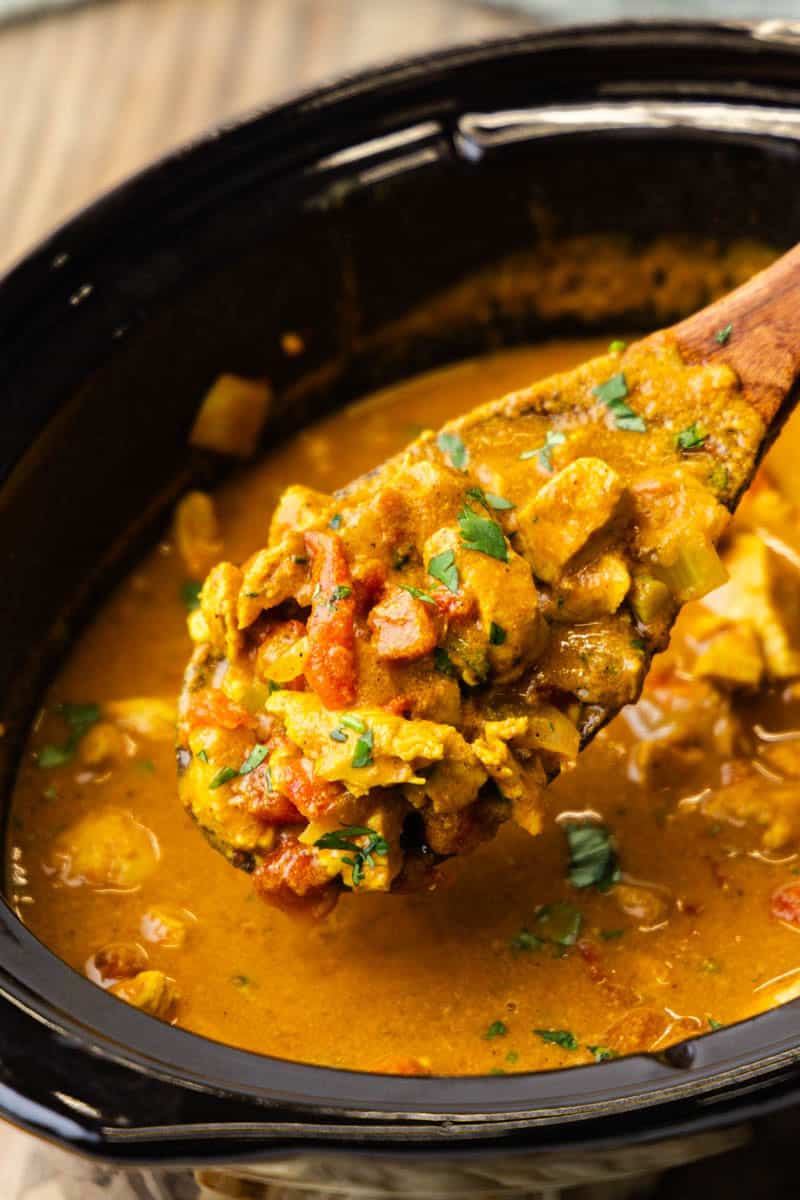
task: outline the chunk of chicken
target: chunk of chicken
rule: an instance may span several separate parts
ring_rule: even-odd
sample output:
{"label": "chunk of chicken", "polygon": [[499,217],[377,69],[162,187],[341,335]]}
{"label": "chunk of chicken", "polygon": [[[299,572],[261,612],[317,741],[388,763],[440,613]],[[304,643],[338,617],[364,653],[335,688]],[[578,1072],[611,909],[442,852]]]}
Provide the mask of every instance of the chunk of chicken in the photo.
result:
{"label": "chunk of chicken", "polygon": [[168,1022],[174,1017],[180,994],[174,981],[159,970],[145,970],[129,979],[124,979],[110,987],[110,992],[118,998],[150,1015]]}
{"label": "chunk of chicken", "polygon": [[536,576],[551,583],[558,580],[567,564],[586,544],[591,536],[611,519],[624,493],[624,484],[617,472],[601,459],[584,456],[572,462],[541,487],[534,497],[520,510],[518,517],[518,532],[525,554]]}
{"label": "chunk of chicken", "polygon": [[152,874],[159,860],[159,846],[154,834],[135,819],[132,813],[120,808],[108,807],[93,811],[56,836],[48,849],[44,864],[46,869],[68,886],[86,885],[95,888],[128,890],[138,887]]}

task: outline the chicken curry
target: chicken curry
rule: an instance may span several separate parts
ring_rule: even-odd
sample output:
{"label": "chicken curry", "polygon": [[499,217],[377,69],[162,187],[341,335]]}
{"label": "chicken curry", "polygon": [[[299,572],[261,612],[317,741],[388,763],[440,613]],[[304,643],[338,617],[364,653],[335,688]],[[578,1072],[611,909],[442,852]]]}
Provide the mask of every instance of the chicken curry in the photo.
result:
{"label": "chicken curry", "polygon": [[[68,963],[125,1000],[206,1036],[280,1057],[374,1071],[447,1074],[524,1071],[607,1059],[671,1042],[757,1013],[800,993],[796,935],[800,928],[800,509],[790,461],[800,427],[789,427],[728,528],[724,506],[744,482],[744,448],[761,436],[755,413],[738,410],[733,382],[723,368],[692,382],[665,342],[661,364],[673,422],[647,454],[602,445],[607,419],[634,439],[656,404],[622,347],[575,342],[503,354],[420,377],[318,423],[211,498],[192,492],[179,506],[173,534],[125,581],[79,642],[46,699],[18,777],[9,848],[9,895],[25,922]],[[533,414],[522,446],[491,461],[510,411],[492,405],[367,475],[417,433],[502,394],[530,395],[529,381],[569,368],[593,354],[584,387],[592,406],[577,423],[562,417],[557,394]],[[668,651],[656,659],[643,693],[576,759],[579,739],[638,691],[650,651],[659,649],[675,607],[702,594],[682,611]],[[638,504],[640,539],[653,535],[657,555],[642,544],[621,553],[604,545],[601,532],[630,504]],[[175,799],[175,707],[187,656],[186,607],[196,648],[177,715],[183,810]],[[339,546],[358,535],[379,551],[345,579]],[[251,868],[268,906],[193,827],[196,820],[226,855]],[[704,425],[680,405],[692,385],[714,400]],[[422,529],[414,496],[421,488],[445,517]],[[574,497],[589,496],[589,533],[569,531]],[[521,688],[532,704],[524,729],[502,706]],[[297,903],[327,917],[310,923],[280,909]],[[491,711],[481,711],[480,683],[495,680]],[[522,472],[537,473],[533,499],[523,497]],[[549,539],[525,538],[534,523],[548,527]],[[387,791],[402,788],[402,809],[387,802]],[[586,536],[564,558],[564,538]],[[364,479],[332,498],[359,471]],[[251,719],[256,700],[268,724]]]}

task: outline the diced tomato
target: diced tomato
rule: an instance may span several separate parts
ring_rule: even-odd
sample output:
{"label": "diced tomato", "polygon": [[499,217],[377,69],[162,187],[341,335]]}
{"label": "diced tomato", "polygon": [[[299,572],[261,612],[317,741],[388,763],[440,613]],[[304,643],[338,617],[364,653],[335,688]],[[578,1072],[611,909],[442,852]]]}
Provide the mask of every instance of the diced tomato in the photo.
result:
{"label": "diced tomato", "polygon": [[368,618],[368,624],[374,635],[374,644],[379,657],[391,660],[409,660],[419,658],[432,652],[437,642],[437,631],[431,612],[431,606],[417,598],[401,587],[389,587],[380,601],[371,611]]}
{"label": "diced tomato", "polygon": [[773,893],[771,904],[772,915],[778,919],[794,926],[800,927],[800,881],[784,885]]}
{"label": "diced tomato", "polygon": [[307,682],[326,707],[335,709],[352,704],[356,700],[357,674],[354,621],[355,613],[355,600],[349,568],[341,540],[335,533],[311,531],[305,534],[306,545],[312,558],[315,596],[307,626],[309,650],[305,671]]}
{"label": "diced tomato", "polygon": [[216,689],[207,689],[196,693],[192,696],[186,717],[186,722],[190,728],[209,726],[231,730],[242,728],[256,728],[255,718],[242,707],[231,700],[222,692]]}
{"label": "diced tomato", "polygon": [[[273,782],[288,798],[294,808],[308,820],[314,820],[336,809],[340,802],[345,790],[341,784],[318,779],[314,775],[311,761],[301,756],[286,757],[282,755],[273,768]],[[271,750],[280,745],[284,747],[291,745],[287,740],[275,738],[270,743]]]}
{"label": "diced tomato", "polygon": [[276,848],[266,856],[254,873],[254,884],[257,893],[268,902],[286,911],[321,918],[331,911],[338,899],[340,886],[337,881],[332,881],[320,864],[315,850],[300,843],[291,834],[282,835]]}
{"label": "diced tomato", "polygon": [[245,807],[266,825],[290,825],[305,824],[305,819],[289,799],[271,788],[271,776],[266,762],[243,777],[238,787],[238,794],[243,797]]}
{"label": "diced tomato", "polygon": [[386,585],[388,573],[387,567],[377,559],[367,563],[360,575],[354,582],[357,606],[360,612],[368,612],[377,602]]}

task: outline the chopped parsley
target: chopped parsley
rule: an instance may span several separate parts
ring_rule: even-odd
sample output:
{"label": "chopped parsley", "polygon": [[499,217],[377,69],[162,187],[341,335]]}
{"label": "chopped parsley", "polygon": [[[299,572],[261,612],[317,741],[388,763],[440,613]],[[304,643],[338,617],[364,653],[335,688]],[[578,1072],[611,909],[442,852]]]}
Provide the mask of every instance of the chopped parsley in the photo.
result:
{"label": "chopped parsley", "polygon": [[626,342],[622,340],[614,340],[609,344],[608,353],[613,354],[622,353],[626,347]]}
{"label": "chopped parsley", "polygon": [[614,928],[616,929],[602,930],[600,931],[600,935],[603,940],[608,941],[619,939],[625,934],[625,928]]}
{"label": "chopped parsley", "polygon": [[268,679],[267,683],[268,685],[268,694],[272,694],[277,691],[283,690],[281,684],[276,681],[272,679]]}
{"label": "chopped parsley", "polygon": [[712,1031],[720,1030],[723,1026],[723,1023],[719,1021],[712,1017],[708,1017],[708,1023]]}
{"label": "chopped parsley", "polygon": [[515,1065],[519,1059],[519,1052],[514,1050],[510,1050],[506,1055],[505,1061],[511,1065]]}
{"label": "chopped parsley", "polygon": [[451,548],[432,557],[428,563],[427,570],[430,575],[442,583],[452,592],[457,592],[459,585],[459,575],[454,552]]}
{"label": "chopped parsley", "polygon": [[485,1034],[483,1035],[486,1040],[491,1040],[498,1037],[504,1037],[508,1034],[508,1029],[504,1022],[500,1020],[496,1020],[490,1024]]}
{"label": "chopped parsley", "polygon": [[729,323],[715,333],[715,341],[720,345],[725,345],[729,340],[732,333],[733,327],[732,323]]}
{"label": "chopped parsley", "polygon": [[687,451],[702,448],[707,438],[707,434],[702,434],[698,431],[697,422],[682,430],[675,437],[676,445],[680,450]]}
{"label": "chopped parsley", "polygon": [[358,733],[364,733],[367,727],[362,719],[354,716],[346,715],[341,718],[341,725],[346,728]]}
{"label": "chopped parsley", "polygon": [[[263,764],[269,753],[267,745],[257,742],[238,769],[233,767],[227,766],[220,768],[209,783],[209,789],[214,790],[228,783],[235,778],[247,775]],[[209,762],[205,751],[201,751],[197,756],[205,762]],[[271,778],[267,767],[268,786],[271,791]]]}
{"label": "chopped parsley", "polygon": [[538,937],[527,929],[523,927],[511,940],[510,944],[511,952],[515,957],[521,953],[531,953],[540,950],[545,943],[542,939]]}
{"label": "chopped parsley", "polygon": [[545,441],[542,446],[536,449],[523,452],[519,457],[523,461],[537,457],[542,468],[548,472],[553,472],[552,451],[554,447],[564,444],[566,440],[565,435],[559,431],[548,430],[545,437]]}
{"label": "chopped parsley", "polygon": [[352,766],[355,768],[365,768],[373,764],[373,759],[372,753],[373,749],[373,731],[367,728],[359,737],[356,743],[352,760]]}
{"label": "chopped parsley", "polygon": [[331,518],[329,522],[329,527],[336,531],[341,527],[343,518],[341,513],[335,513]]}
{"label": "chopped parsley", "polygon": [[247,975],[241,974],[231,976],[231,983],[238,988],[245,990],[249,989],[252,985],[252,980]]}
{"label": "chopped parsley", "polygon": [[487,509],[504,510],[508,510],[515,507],[513,503],[505,498],[484,492],[481,488],[476,486],[467,490],[466,494],[467,498],[474,500]]}
{"label": "chopped parsley", "polygon": [[608,1061],[618,1057],[618,1052],[602,1045],[587,1045],[586,1048],[593,1056],[596,1062]]}
{"label": "chopped parsley", "polygon": [[461,438],[455,433],[443,431],[437,435],[436,441],[439,448],[450,460],[452,466],[459,470],[464,470],[469,460],[469,453]]}
{"label": "chopped parsley", "polygon": [[201,749],[196,756],[200,762],[201,761],[207,764],[209,761],[207,752],[205,749]]}
{"label": "chopped parsley", "polygon": [[262,764],[266,758],[269,752],[267,744],[257,742],[239,769],[239,775],[244,776],[250,773]]}
{"label": "chopped parsley", "polygon": [[[347,857],[343,858],[343,862],[352,867],[352,883],[354,888],[358,887],[363,880],[366,866],[371,869],[375,867],[374,855],[386,855],[389,851],[389,846],[385,839],[375,830],[369,827],[355,826],[344,826],[339,830],[329,832],[323,835],[314,843],[317,848],[349,852]],[[362,845],[355,841],[356,838],[365,838],[366,842]]]}
{"label": "chopped parsley", "polygon": [[400,585],[401,589],[407,592],[413,597],[428,605],[436,607],[436,602],[430,594],[418,588],[408,585]]}
{"label": "chopped parsley", "polygon": [[574,887],[583,888],[594,886],[601,892],[607,891],[620,877],[620,869],[613,841],[607,829],[599,825],[570,823],[565,828],[570,856],[567,876]]}
{"label": "chopped parsley", "polygon": [[345,743],[347,740],[347,735],[341,728],[335,728],[330,732],[329,737],[337,743]]}
{"label": "chopped parsley", "polygon": [[347,598],[352,595],[352,588],[347,585],[337,585],[333,590],[333,591],[328,602],[329,607],[334,607],[340,601]]}
{"label": "chopped parsley", "polygon": [[489,633],[489,642],[493,645],[499,646],[504,644],[507,638],[507,633],[505,629],[497,623],[491,621]]}
{"label": "chopped parsley", "polygon": [[456,675],[456,669],[455,665],[450,658],[446,650],[442,647],[437,646],[434,650],[434,666],[435,670],[442,674],[452,677]]}
{"label": "chopped parsley", "polygon": [[297,554],[291,556],[294,564],[299,565],[307,565],[309,561],[309,557],[302,555],[295,555]]}
{"label": "chopped parsley", "polygon": [[580,910],[570,903],[565,901],[558,901],[539,910],[536,917],[536,924],[539,935],[544,940],[564,946],[574,945],[580,934],[583,919]]}
{"label": "chopped parsley", "polygon": [[219,769],[210,782],[209,789],[214,790],[226,784],[239,775],[239,771],[234,767],[226,766]]}
{"label": "chopped parsley", "polygon": [[631,641],[631,646],[635,649],[642,652],[646,650],[646,643],[644,639],[640,638],[632,638]]}
{"label": "chopped parsley", "polygon": [[100,707],[94,703],[72,703],[66,702],[59,705],[56,710],[64,719],[69,730],[66,740],[60,745],[48,744],[42,747],[37,756],[37,765],[44,770],[64,765],[72,760],[78,744],[89,730],[101,717]]}
{"label": "chopped parsley", "polygon": [[545,1042],[557,1045],[563,1049],[571,1051],[577,1050],[579,1044],[577,1039],[571,1031],[563,1030],[537,1029],[531,1030]]}
{"label": "chopped parsley", "polygon": [[201,581],[193,580],[185,580],[181,586],[180,593],[182,601],[189,614],[199,608],[200,604],[200,596],[203,585]]}
{"label": "chopped parsley", "polygon": [[504,534],[500,526],[493,520],[480,516],[472,509],[465,506],[457,517],[461,534],[461,543],[466,549],[482,553],[503,562],[508,562],[508,552]]}
{"label": "chopped parsley", "polygon": [[623,372],[618,372],[607,380],[593,388],[593,392],[606,406],[612,414],[615,425],[618,429],[637,432],[645,432],[647,427],[643,418],[637,414],[625,401],[629,393],[626,379]]}

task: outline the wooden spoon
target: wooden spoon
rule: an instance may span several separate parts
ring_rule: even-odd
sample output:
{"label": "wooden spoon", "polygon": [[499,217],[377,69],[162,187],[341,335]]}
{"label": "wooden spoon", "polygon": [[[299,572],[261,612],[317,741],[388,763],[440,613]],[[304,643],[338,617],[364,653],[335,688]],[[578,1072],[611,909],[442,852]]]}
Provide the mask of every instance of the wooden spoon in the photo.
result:
{"label": "wooden spoon", "polygon": [[[510,815],[533,833],[541,827],[540,789],[622,706],[638,699],[651,655],[664,647],[679,606],[724,582],[725,572],[714,548],[762,456],[796,401],[800,354],[800,250],[799,246],[742,287],[680,324],[479,408],[419,440],[333,497],[290,487],[277,507],[268,543],[239,568],[224,562],[210,572],[191,629],[197,647],[187,673],[181,705],[181,791],[185,804],[215,845],[256,875],[267,898],[325,908],[339,887],[386,890],[442,857],[468,851]],[[258,774],[250,765],[261,743],[278,746]],[[320,812],[333,827],[316,838]],[[342,822],[355,829],[340,847]]]}

